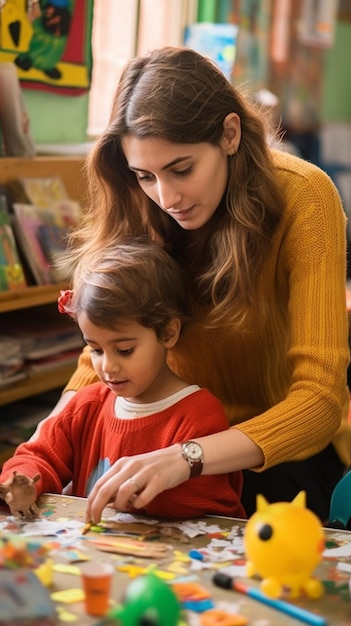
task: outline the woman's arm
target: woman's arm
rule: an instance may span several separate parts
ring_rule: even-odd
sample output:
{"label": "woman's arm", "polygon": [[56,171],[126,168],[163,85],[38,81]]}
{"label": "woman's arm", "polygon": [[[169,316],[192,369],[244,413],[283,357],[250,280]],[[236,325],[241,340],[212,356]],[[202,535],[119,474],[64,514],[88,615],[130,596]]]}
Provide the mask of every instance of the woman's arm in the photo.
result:
{"label": "woman's arm", "polygon": [[[103,509],[109,504],[118,509],[126,510],[131,499],[135,508],[143,508],[161,492],[174,487],[189,479],[189,464],[182,458],[180,442],[167,448],[131,457],[123,457],[114,464],[95,485],[88,499],[88,505],[86,514],[87,520],[96,523],[100,521]],[[204,460],[203,475],[219,474],[262,465],[264,461],[262,452],[247,436],[236,428],[203,437],[193,439],[201,444],[204,452]],[[135,497],[136,485],[140,492]],[[131,477],[136,482],[131,482]]]}
{"label": "woman's arm", "polygon": [[80,355],[78,361],[77,368],[71,377],[64,390],[65,392],[70,391],[76,391],[81,388],[98,381],[99,379],[94,370],[91,361],[90,350],[90,346],[85,346]]}

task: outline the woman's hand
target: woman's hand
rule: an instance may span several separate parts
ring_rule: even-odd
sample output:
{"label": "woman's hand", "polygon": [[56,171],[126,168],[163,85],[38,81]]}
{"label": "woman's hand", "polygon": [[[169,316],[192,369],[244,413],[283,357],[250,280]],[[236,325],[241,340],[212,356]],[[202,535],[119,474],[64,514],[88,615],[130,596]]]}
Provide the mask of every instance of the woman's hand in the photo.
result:
{"label": "woman's hand", "polygon": [[88,498],[88,504],[86,514],[87,521],[96,523],[100,521],[104,507],[109,505],[121,511],[126,510],[132,504],[134,508],[143,508],[160,493],[176,486],[189,479],[190,471],[188,463],[182,457],[180,444],[176,444],[167,448],[129,457],[122,457],[98,480]]}

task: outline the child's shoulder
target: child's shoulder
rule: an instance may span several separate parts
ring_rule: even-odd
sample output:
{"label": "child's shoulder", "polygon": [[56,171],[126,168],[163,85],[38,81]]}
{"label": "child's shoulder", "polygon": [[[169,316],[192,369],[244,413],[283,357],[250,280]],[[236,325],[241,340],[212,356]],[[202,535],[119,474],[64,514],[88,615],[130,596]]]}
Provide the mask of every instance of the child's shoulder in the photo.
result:
{"label": "child's shoulder", "polygon": [[96,403],[100,404],[106,400],[113,393],[103,382],[99,381],[90,384],[78,390],[74,397],[72,399],[77,404],[88,403]]}
{"label": "child's shoulder", "polygon": [[223,406],[221,402],[211,391],[206,388],[200,388],[192,394],[189,398],[196,402],[200,406],[204,407],[207,413],[211,411],[211,412],[216,411],[221,414],[224,414],[224,410]]}

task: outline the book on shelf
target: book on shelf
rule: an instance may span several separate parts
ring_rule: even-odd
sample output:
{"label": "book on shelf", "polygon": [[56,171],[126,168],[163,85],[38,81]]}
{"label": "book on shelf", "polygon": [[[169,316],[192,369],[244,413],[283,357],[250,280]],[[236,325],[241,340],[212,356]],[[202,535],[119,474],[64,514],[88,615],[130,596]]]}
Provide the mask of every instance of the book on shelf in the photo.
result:
{"label": "book on shelf", "polygon": [[73,201],[56,201],[50,208],[44,209],[31,204],[14,202],[12,206],[13,210],[13,227],[18,244],[24,255],[37,284],[47,284],[59,282],[70,279],[69,275],[61,270],[58,263],[61,256],[65,253],[69,228],[77,223],[80,209],[79,204]]}
{"label": "book on shelf", "polygon": [[[25,363],[20,344],[16,337],[11,337],[7,335],[0,335],[0,352],[1,356],[0,365],[0,387],[7,386],[23,378],[27,375],[24,369]],[[6,326],[6,321],[4,325]]]}
{"label": "book on shelf", "polygon": [[46,177],[19,177],[18,181],[22,187],[28,202],[35,205],[40,209],[46,209],[51,207],[55,202],[69,200],[69,197],[64,184],[60,176],[50,176]]}
{"label": "book on shelf", "polygon": [[71,351],[77,351],[77,355],[82,350],[84,343],[80,330],[76,324],[72,319],[58,313],[57,316],[50,315],[50,317],[42,306],[35,316],[28,316],[24,319],[20,311],[13,311],[6,321],[7,337],[16,339],[20,346],[21,353],[27,364],[31,364],[38,360],[53,358],[59,354],[68,353],[71,358]]}
{"label": "book on shelf", "polygon": [[22,265],[20,259],[8,209],[6,196],[0,192],[0,291],[12,291],[23,288],[27,286]]}
{"label": "book on shelf", "polygon": [[39,244],[51,269],[52,282],[59,282],[67,277],[63,274],[61,275],[58,265],[59,258],[66,252],[67,238],[67,233],[66,229],[54,223],[44,223],[39,226],[37,233]]}
{"label": "book on shelf", "polygon": [[43,359],[53,359],[59,355],[70,353],[73,350],[79,354],[83,346],[81,335],[78,331],[67,333],[63,333],[59,331],[54,335],[49,335],[41,337],[39,336],[35,337],[35,330],[33,339],[25,335],[19,338],[23,341],[22,346],[22,352],[26,361],[31,362],[37,361]]}
{"label": "book on shelf", "polygon": [[50,216],[50,220],[57,225],[67,229],[77,224],[81,213],[81,207],[78,201],[71,199],[67,193],[63,182],[59,176],[37,178],[31,177],[23,177],[10,181],[7,185],[9,193],[13,203],[15,202],[34,205],[38,210],[46,216]]}
{"label": "book on shelf", "polygon": [[79,202],[71,199],[64,199],[60,200],[57,200],[51,204],[51,212],[53,213],[56,223],[64,228],[69,229],[77,225],[80,219],[81,215],[81,207]]}
{"label": "book on shelf", "polygon": [[78,224],[81,213],[80,202],[70,199],[60,176],[49,176],[47,177],[19,177],[10,181],[6,185],[7,192],[10,202],[13,228],[18,245],[32,276],[32,281],[40,285],[54,283],[69,280],[70,276],[68,272],[61,269],[59,261],[66,249],[68,233],[70,229]]}
{"label": "book on shelf", "polygon": [[36,284],[50,284],[54,282],[52,274],[52,269],[41,247],[38,236],[38,229],[45,223],[42,216],[34,205],[19,203],[13,203],[13,218],[12,222],[14,231],[18,245],[21,249],[35,280]]}
{"label": "book on shelf", "polygon": [[0,352],[2,359],[0,366],[0,391],[5,388],[17,383],[26,378],[41,374],[47,374],[59,368],[75,366],[84,345],[81,333],[74,321],[59,313],[55,316],[49,315],[41,307],[35,315],[31,315],[24,318],[21,311],[13,311],[6,319],[6,337],[0,339]]}
{"label": "book on shelf", "polygon": [[45,209],[38,211],[43,218],[43,224],[39,229],[38,234],[39,242],[47,259],[56,275],[59,280],[64,280],[69,278],[69,276],[61,275],[57,265],[61,255],[65,253],[67,244],[67,237],[70,229],[78,224],[80,213],[80,206],[78,202],[70,200],[60,200],[53,203],[50,208]]}
{"label": "book on shelf", "polygon": [[27,369],[28,375],[31,375],[43,372],[47,372],[63,366],[74,365],[77,363],[82,347],[78,348],[80,349],[75,349],[50,356],[29,360],[27,364]]}
{"label": "book on shelf", "polygon": [[23,368],[23,370],[6,378],[1,377],[0,380],[0,390],[8,387],[27,378],[28,374],[27,370]]}

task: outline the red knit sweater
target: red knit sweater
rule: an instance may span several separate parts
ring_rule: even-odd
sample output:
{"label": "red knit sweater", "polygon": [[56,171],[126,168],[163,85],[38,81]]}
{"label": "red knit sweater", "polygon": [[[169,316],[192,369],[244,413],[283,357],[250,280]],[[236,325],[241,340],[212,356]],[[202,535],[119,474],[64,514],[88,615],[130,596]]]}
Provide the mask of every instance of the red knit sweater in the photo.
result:
{"label": "red knit sweater", "polygon": [[[72,481],[72,495],[86,497],[98,479],[122,456],[129,456],[150,451],[229,428],[221,403],[206,389],[198,390],[166,409],[153,415],[128,419],[120,419],[114,415],[115,394],[100,382],[80,390],[60,414],[43,420],[30,440],[20,445],[12,458],[5,462],[0,478],[1,483],[11,476],[13,469],[32,477],[39,472],[42,478],[37,484],[39,494],[44,492],[61,493],[64,486]],[[240,502],[242,479],[241,471],[229,475],[203,476],[191,479],[176,487],[160,494],[144,509],[137,512],[160,517],[183,518],[198,517],[208,514],[231,516],[243,518],[247,516]]]}

